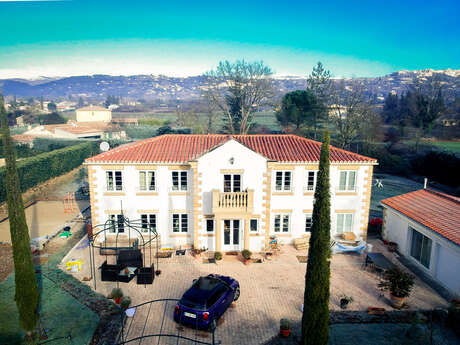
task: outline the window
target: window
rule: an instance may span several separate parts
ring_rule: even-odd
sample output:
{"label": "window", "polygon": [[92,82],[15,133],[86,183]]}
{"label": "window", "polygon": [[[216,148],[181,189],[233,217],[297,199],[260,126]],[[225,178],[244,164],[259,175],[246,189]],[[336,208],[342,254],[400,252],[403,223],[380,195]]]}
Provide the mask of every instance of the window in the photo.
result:
{"label": "window", "polygon": [[339,190],[342,191],[355,191],[356,185],[356,171],[341,171],[340,173],[339,186]]}
{"label": "window", "polygon": [[285,215],[275,215],[274,222],[274,232],[289,232],[290,220],[290,216],[287,214],[283,214]]}
{"label": "window", "polygon": [[207,219],[206,222],[206,231],[209,232],[213,232],[214,230],[214,220],[212,219]]}
{"label": "window", "polygon": [[258,220],[256,219],[251,219],[250,222],[250,231],[253,232],[257,232],[258,230]]}
{"label": "window", "polygon": [[432,245],[432,240],[414,229],[410,227],[409,228],[412,232],[412,236],[411,251],[410,253],[412,257],[418,261],[428,269],[430,265],[431,251]]}
{"label": "window", "polygon": [[352,232],[353,214],[349,214],[341,213],[337,215],[337,221],[336,234],[341,234],[344,232]]}
{"label": "window", "polygon": [[317,171],[307,171],[307,183],[306,190],[309,191],[314,191],[316,186],[317,175]]}
{"label": "window", "polygon": [[123,190],[122,185],[122,172],[120,171],[107,171],[106,174],[106,181],[107,191],[115,191],[113,190],[119,191]]}
{"label": "window", "polygon": [[145,191],[149,190],[150,191],[154,191],[155,189],[155,172],[153,171],[140,171],[139,174],[139,188],[141,191]]}
{"label": "window", "polygon": [[173,214],[172,217],[172,222],[173,232],[188,232],[188,215],[186,214]]}
{"label": "window", "polygon": [[185,171],[173,171],[172,174],[172,190],[175,191],[186,191],[187,189],[187,172]]}
{"label": "window", "polygon": [[150,228],[152,231],[156,231],[156,215],[154,214],[142,214],[141,216],[142,232],[148,232]]}
{"label": "window", "polygon": [[290,191],[291,189],[291,172],[289,171],[277,171],[275,177],[275,190],[278,191]]}
{"label": "window", "polygon": [[312,227],[312,214],[306,214],[305,228],[305,232],[310,232]]}
{"label": "window", "polygon": [[225,174],[224,177],[224,192],[240,192],[241,190],[241,175],[237,174]]}
{"label": "window", "polygon": [[123,233],[124,231],[124,219],[123,215],[119,214],[121,215],[109,215],[110,227],[109,231],[110,233],[114,233],[118,232],[119,233]]}

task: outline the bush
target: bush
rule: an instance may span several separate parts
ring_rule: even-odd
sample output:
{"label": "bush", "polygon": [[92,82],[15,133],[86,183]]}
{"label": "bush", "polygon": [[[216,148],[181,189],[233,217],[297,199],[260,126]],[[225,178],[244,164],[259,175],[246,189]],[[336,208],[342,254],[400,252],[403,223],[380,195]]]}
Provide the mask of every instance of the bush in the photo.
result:
{"label": "bush", "polygon": [[252,252],[246,249],[244,249],[241,253],[245,260],[250,260],[252,255]]}
{"label": "bush", "polygon": [[[97,142],[87,142],[81,144],[45,153],[40,154],[34,157],[26,158],[18,161],[17,166],[21,189],[21,193],[51,178],[59,176],[76,168],[82,164],[85,159],[93,155],[97,150]],[[5,182],[6,168],[2,167],[0,170],[0,186],[3,186],[0,190],[0,202],[3,202],[6,198]]]}
{"label": "bush", "polygon": [[221,252],[218,251],[214,253],[214,259],[217,261],[221,260],[223,256]]}
{"label": "bush", "polygon": [[290,320],[285,318],[281,318],[283,319],[280,319],[280,329],[285,330],[289,330],[290,328]]}
{"label": "bush", "polygon": [[112,299],[121,298],[123,297],[123,293],[121,288],[113,288],[108,298]]}
{"label": "bush", "polygon": [[399,268],[393,268],[387,272],[382,283],[378,284],[385,289],[390,291],[393,296],[401,298],[408,297],[412,290],[414,283],[414,277],[410,274],[403,271]]}
{"label": "bush", "polygon": [[35,138],[33,142],[33,148],[38,151],[41,151],[42,153],[47,152],[71,146],[77,145],[82,143],[82,140],[63,139],[41,138]]}
{"label": "bush", "polygon": [[125,296],[121,298],[121,302],[120,304],[121,308],[126,309],[130,306],[131,302],[131,298],[129,296]]}

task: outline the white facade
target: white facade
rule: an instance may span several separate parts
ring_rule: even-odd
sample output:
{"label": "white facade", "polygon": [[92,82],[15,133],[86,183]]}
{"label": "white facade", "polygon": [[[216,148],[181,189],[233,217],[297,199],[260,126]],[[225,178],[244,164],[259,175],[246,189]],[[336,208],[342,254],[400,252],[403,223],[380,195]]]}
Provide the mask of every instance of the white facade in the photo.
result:
{"label": "white facade", "polygon": [[112,114],[111,110],[102,107],[90,105],[86,107],[82,108],[76,110],[76,122],[110,122],[112,118]]}
{"label": "white facade", "polygon": [[[318,163],[293,163],[273,162],[235,140],[230,140],[192,161],[180,164],[145,163],[140,164],[88,162],[92,211],[92,221],[94,225],[104,223],[110,215],[118,215],[122,206],[124,215],[130,219],[138,219],[143,215],[155,214],[156,230],[160,234],[162,247],[176,247],[193,246],[214,251],[230,251],[246,249],[260,251],[267,246],[270,236],[275,235],[284,243],[289,243],[307,233],[306,223],[313,210],[313,188],[308,188],[308,174],[318,170]],[[356,162],[358,163],[332,163],[330,172],[331,184],[331,231],[333,236],[340,236],[340,232],[353,232],[358,237],[366,239],[373,163]],[[173,215],[187,214],[187,231],[173,231]],[[140,172],[145,172],[145,176],[153,176],[148,172],[154,172],[154,190],[141,190]],[[173,190],[173,171],[180,178],[182,172],[186,172],[187,184],[186,190]],[[346,177],[350,185],[343,190],[339,190],[340,173]],[[115,185],[115,171],[122,182],[118,191]],[[224,179],[228,179],[231,191],[224,192]],[[277,177],[281,176],[281,190],[277,190]],[[112,182],[107,182],[111,175]]]}
{"label": "white facade", "polygon": [[[384,227],[383,231],[385,239],[398,244],[398,251],[413,262],[418,267],[446,288],[453,295],[460,295],[460,246],[401,213],[382,203],[384,207]],[[414,236],[420,237],[420,233],[423,237],[423,244],[427,249],[423,251],[423,257],[419,256],[416,248],[413,249]]]}

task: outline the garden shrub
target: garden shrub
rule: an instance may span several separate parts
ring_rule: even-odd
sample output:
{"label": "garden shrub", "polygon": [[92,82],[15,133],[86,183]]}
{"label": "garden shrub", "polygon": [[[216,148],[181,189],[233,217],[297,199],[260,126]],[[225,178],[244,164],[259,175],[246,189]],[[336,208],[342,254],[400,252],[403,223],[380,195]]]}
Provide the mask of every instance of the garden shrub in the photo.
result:
{"label": "garden shrub", "polygon": [[[59,176],[76,168],[82,164],[85,159],[97,152],[98,142],[86,142],[81,144],[41,154],[18,161],[17,167],[19,175],[21,190],[23,192],[51,178]],[[0,190],[0,203],[6,199],[5,178],[6,170],[3,166],[0,170],[0,186],[3,186]]]}

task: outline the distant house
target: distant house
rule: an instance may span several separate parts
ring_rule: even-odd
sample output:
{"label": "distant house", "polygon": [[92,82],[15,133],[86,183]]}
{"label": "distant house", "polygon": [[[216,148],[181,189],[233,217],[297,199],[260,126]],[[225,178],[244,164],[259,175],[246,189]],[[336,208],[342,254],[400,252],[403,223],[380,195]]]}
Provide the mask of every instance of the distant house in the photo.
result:
{"label": "distant house", "polygon": [[90,105],[86,107],[80,108],[76,110],[76,122],[111,122],[112,118],[112,114],[111,110],[103,107]]}
{"label": "distant house", "polygon": [[43,138],[66,139],[126,139],[126,134],[119,126],[110,124],[103,122],[77,123],[69,121],[67,124],[45,125],[38,126],[24,133],[26,136],[30,136]]}
{"label": "distant house", "polygon": [[424,189],[382,200],[381,203],[384,208],[384,218],[383,229],[384,239],[398,244],[398,252],[410,260],[418,267],[447,289],[453,296],[460,293],[460,198],[427,189]]}

